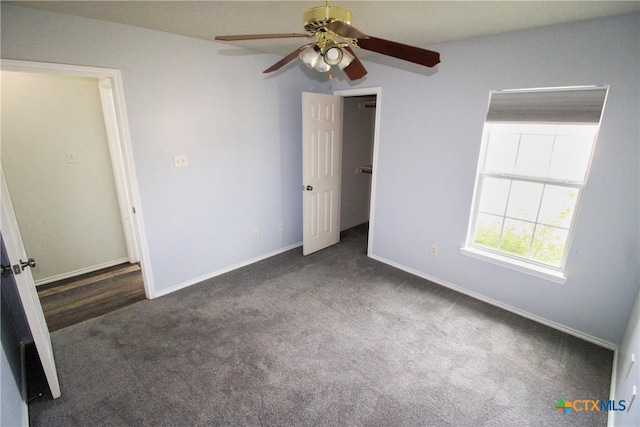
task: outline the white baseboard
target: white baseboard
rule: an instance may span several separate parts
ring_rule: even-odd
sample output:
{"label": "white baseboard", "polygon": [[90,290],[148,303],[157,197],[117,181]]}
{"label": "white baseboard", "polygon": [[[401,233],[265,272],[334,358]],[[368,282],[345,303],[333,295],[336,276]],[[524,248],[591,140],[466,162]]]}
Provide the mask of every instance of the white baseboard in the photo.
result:
{"label": "white baseboard", "polygon": [[36,286],[44,285],[50,283],[57,281],[62,280],[89,273],[102,269],[125,263],[129,262],[129,257],[119,259],[110,261],[96,265],[69,272],[64,273],[57,275],[41,279],[35,281]]}
{"label": "white baseboard", "polygon": [[157,298],[174,292],[212,278],[226,273],[249,265],[298,247],[302,246],[302,242],[296,243],[256,257],[230,266],[179,284],[155,293],[153,298]]}
{"label": "white baseboard", "polygon": [[369,257],[375,260],[386,264],[453,290],[492,305],[558,330],[605,348],[616,351],[617,345],[555,322],[538,316],[485,296],[441,279],[434,277],[411,268],[379,256],[370,254]]}

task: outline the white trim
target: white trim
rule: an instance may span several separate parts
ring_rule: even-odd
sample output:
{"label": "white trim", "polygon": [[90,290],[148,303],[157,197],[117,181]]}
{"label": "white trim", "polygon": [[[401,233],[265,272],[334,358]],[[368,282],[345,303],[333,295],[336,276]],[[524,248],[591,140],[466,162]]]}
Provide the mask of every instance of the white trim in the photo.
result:
{"label": "white trim", "polygon": [[26,72],[59,75],[68,75],[84,77],[103,78],[109,78],[121,71],[117,69],[103,68],[64,64],[28,61],[7,59],[2,58],[0,64],[2,71]]}
{"label": "white trim", "polygon": [[[362,96],[373,95],[380,95],[383,87],[369,87],[367,88],[358,88],[341,90],[337,90],[333,91],[333,95],[344,97]],[[376,104],[376,108],[380,107]]]}
{"label": "white trim", "polygon": [[114,106],[118,128],[118,134],[121,145],[122,160],[121,169],[126,175],[123,179],[128,190],[130,207],[135,207],[136,213],[132,215],[132,223],[135,233],[136,242],[139,249],[140,261],[146,297],[150,299],[155,297],[155,290],[147,241],[140,199],[139,188],[133,158],[133,152],[128,123],[121,72],[117,69],[62,64],[3,59],[0,62],[0,70],[6,71],[87,77],[102,79],[107,79],[111,82]]}
{"label": "white trim", "polygon": [[369,257],[375,260],[389,265],[437,284],[500,308],[560,331],[608,349],[614,350],[618,347],[612,343],[544,318],[514,307],[472,291],[470,291],[462,287],[411,268],[376,255],[369,255]]}
{"label": "white trim", "polygon": [[524,261],[520,261],[514,258],[500,256],[500,255],[491,253],[472,247],[462,247],[460,250],[462,254],[485,261],[517,271],[557,283],[562,284],[566,283],[567,278],[562,272],[531,264]]}
{"label": "white trim", "polygon": [[124,169],[124,161],[122,153],[116,110],[114,102],[113,89],[110,79],[99,79],[98,84],[105,126],[116,190],[120,215],[129,261],[131,263],[136,263],[140,261],[138,246],[135,237],[135,224],[133,224],[133,215],[131,201],[126,180],[126,172]]}
{"label": "white trim", "polygon": [[380,125],[382,106],[382,87],[373,87],[369,88],[363,88],[340,90],[334,91],[332,94],[343,97],[374,95],[376,96],[376,109],[374,127],[373,153],[372,162],[371,193],[369,211],[369,221],[368,242],[367,253],[370,254],[373,252],[373,240],[375,224],[375,212],[378,164],[380,136]]}
{"label": "white trim", "polygon": [[120,259],[114,260],[81,269],[60,274],[41,279],[35,281],[36,286],[44,285],[50,283],[57,281],[62,280],[89,273],[106,268],[129,262],[129,258],[122,258]]}
{"label": "white trim", "polygon": [[25,401],[22,402],[24,403],[22,408],[23,414],[23,419],[26,423],[24,427],[28,427],[30,425],[29,420],[29,418],[28,403]]}
{"label": "white trim", "polygon": [[154,297],[160,297],[177,291],[207,280],[232,271],[244,267],[271,257],[288,251],[295,248],[302,246],[302,242],[298,242],[293,244],[250,259],[221,269],[173,286],[167,289],[162,290],[156,293]]}
{"label": "white trim", "polygon": [[517,93],[536,92],[540,92],[544,91],[549,92],[559,91],[576,90],[587,90],[602,89],[609,88],[609,85],[581,85],[577,86],[570,86],[548,87],[543,87],[512,89],[501,89],[492,91],[490,92],[503,93]]}
{"label": "white trim", "polygon": [[[612,369],[610,385],[609,400],[616,401],[616,394],[615,392],[616,388],[617,366],[619,354],[617,346],[614,350],[613,364]],[[608,411],[607,424],[608,427],[612,427],[615,426],[615,411]]]}

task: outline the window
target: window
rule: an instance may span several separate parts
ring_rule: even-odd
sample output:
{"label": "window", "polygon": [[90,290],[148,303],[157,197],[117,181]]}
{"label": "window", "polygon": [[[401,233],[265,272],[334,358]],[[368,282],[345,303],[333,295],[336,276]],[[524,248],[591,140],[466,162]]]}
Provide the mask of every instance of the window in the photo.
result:
{"label": "window", "polygon": [[467,242],[463,252],[561,282],[565,281],[563,272],[582,194],[587,178],[607,89],[602,87],[523,90],[492,92],[483,134]]}

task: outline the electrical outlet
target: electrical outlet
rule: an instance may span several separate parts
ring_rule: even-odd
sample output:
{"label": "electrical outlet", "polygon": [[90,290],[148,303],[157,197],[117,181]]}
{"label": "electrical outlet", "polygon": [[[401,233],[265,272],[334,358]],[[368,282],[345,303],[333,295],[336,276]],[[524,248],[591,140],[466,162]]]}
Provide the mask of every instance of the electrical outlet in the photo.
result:
{"label": "electrical outlet", "polygon": [[253,236],[254,240],[258,240],[260,237],[259,231],[258,229],[254,229],[253,232]]}
{"label": "electrical outlet", "polygon": [[174,166],[177,168],[183,167],[187,167],[188,165],[188,160],[187,155],[182,154],[184,155],[174,155]]}
{"label": "electrical outlet", "polygon": [[430,255],[434,256],[438,255],[438,246],[434,245],[432,245],[430,249]]}
{"label": "electrical outlet", "polygon": [[70,164],[74,164],[77,163],[78,160],[75,151],[67,151],[69,152],[65,152],[66,160],[66,162]]}
{"label": "electrical outlet", "polygon": [[280,232],[284,232],[285,230],[285,226],[283,222],[280,222],[279,226],[279,230]]}

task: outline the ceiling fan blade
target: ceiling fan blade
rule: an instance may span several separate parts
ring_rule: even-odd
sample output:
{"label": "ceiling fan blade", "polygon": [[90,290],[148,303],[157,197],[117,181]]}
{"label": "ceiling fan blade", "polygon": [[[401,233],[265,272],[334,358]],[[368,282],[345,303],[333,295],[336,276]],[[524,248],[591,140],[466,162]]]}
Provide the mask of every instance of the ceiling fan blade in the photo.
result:
{"label": "ceiling fan blade", "polygon": [[354,58],[352,62],[348,66],[343,69],[343,71],[347,76],[351,80],[357,80],[363,77],[367,74],[367,70],[364,67],[351,48],[347,46],[343,48],[348,51]]}
{"label": "ceiling fan blade", "polygon": [[297,58],[298,54],[309,45],[309,44],[300,47],[286,56],[276,63],[267,69],[262,72],[265,73],[269,73],[275,71],[279,69],[293,60]]}
{"label": "ceiling fan blade", "polygon": [[354,39],[366,38],[367,36],[351,25],[339,20],[335,20],[325,25],[328,30],[344,38],[356,38]]}
{"label": "ceiling fan blade", "polygon": [[232,41],[255,40],[266,39],[289,38],[306,38],[311,36],[309,34],[292,33],[288,34],[267,34],[245,35],[228,35],[216,36],[213,40],[226,41]]}
{"label": "ceiling fan blade", "polygon": [[430,67],[436,66],[440,61],[438,52],[432,51],[379,38],[368,36],[365,38],[359,38],[357,42],[358,46],[364,49],[390,56],[410,62]]}

